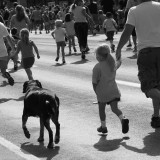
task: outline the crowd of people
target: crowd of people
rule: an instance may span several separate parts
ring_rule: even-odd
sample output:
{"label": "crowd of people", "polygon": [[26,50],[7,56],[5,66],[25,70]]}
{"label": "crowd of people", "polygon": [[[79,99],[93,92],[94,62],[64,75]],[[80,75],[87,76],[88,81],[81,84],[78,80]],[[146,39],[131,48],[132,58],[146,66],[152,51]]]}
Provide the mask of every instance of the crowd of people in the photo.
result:
{"label": "crowd of people", "polygon": [[[138,75],[141,85],[141,89],[146,95],[146,96],[151,98],[153,102],[154,113],[151,121],[151,125],[154,129],[160,127],[160,119],[159,115],[160,105],[160,100],[159,81],[160,77],[159,73],[160,67],[159,55],[160,39],[160,29],[159,31],[160,24],[157,20],[160,13],[159,9],[160,3],[149,0],[128,0],[127,3],[126,8],[120,3],[118,7],[106,12],[103,8],[99,8],[97,4],[94,0],[90,0],[90,3],[86,2],[86,3],[82,0],[74,0],[74,3],[70,6],[48,6],[24,8],[24,7],[14,2],[14,7],[11,11],[6,7],[2,12],[0,18],[1,23],[0,24],[0,67],[2,75],[7,78],[10,85],[14,85],[14,80],[7,71],[7,67],[9,59],[12,59],[14,63],[14,68],[16,71],[19,60],[18,54],[21,50],[21,64],[27,74],[29,81],[34,79],[31,69],[35,60],[33,52],[33,48],[35,50],[38,60],[40,57],[39,52],[37,47],[33,41],[29,39],[29,33],[34,31],[36,35],[37,33],[42,34],[42,30],[45,30],[46,34],[51,32],[51,36],[54,38],[57,45],[57,56],[55,61],[59,60],[61,49],[62,55],[62,64],[66,63],[65,58],[65,51],[66,41],[69,41],[69,54],[72,54],[72,46],[75,53],[77,50],[75,46],[75,36],[77,37],[82,60],[86,58],[86,53],[90,50],[87,42],[88,32],[90,31],[93,36],[100,30],[103,30],[110,43],[110,46],[105,44],[96,48],[96,57],[98,62],[93,69],[92,81],[94,90],[96,94],[98,102],[101,125],[97,130],[98,132],[107,133],[105,108],[106,104],[110,105],[112,110],[120,119],[122,126],[122,132],[127,133],[129,129],[129,120],[125,118],[122,112],[118,107],[118,101],[120,101],[120,93],[115,81],[116,75],[116,70],[120,67],[121,61],[121,50],[125,44],[129,41],[129,45],[131,45],[129,40],[131,35],[132,35],[134,46],[134,50],[137,56],[137,50],[139,51],[137,61],[139,73]],[[114,35],[120,28],[124,28],[116,50],[115,51],[114,39]],[[110,53],[116,51],[116,62]]]}

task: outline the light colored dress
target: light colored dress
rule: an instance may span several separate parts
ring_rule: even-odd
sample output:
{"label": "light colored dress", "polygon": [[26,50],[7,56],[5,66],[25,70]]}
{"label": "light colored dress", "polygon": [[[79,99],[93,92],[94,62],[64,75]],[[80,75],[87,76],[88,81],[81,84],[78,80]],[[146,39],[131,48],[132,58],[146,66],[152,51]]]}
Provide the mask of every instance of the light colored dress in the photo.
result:
{"label": "light colored dress", "polygon": [[115,80],[116,75],[116,71],[111,71],[109,64],[105,61],[103,61],[101,62],[96,64],[94,68],[93,69],[92,79],[92,83],[97,84],[98,84],[96,88],[96,93],[98,102],[101,102],[105,103],[109,102],[115,99],[116,98],[120,98],[121,95]]}

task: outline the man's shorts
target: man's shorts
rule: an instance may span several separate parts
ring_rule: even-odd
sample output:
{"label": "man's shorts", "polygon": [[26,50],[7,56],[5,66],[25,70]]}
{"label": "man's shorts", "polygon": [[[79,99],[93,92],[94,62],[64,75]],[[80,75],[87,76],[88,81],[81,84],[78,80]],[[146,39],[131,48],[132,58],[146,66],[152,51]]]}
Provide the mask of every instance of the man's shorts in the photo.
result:
{"label": "man's shorts", "polygon": [[138,68],[138,77],[140,81],[141,85],[141,89],[146,95],[147,97],[147,92],[151,89],[156,88],[160,89],[160,47],[156,47],[158,48],[145,48],[139,51],[137,62]]}
{"label": "man's shorts", "polygon": [[27,58],[23,58],[22,61],[22,67],[25,69],[31,68],[33,65],[35,61],[35,58],[33,57],[29,57]]}
{"label": "man's shorts", "polygon": [[57,47],[62,47],[66,46],[65,41],[61,41],[59,42],[55,42],[57,43]]}
{"label": "man's shorts", "polygon": [[136,33],[135,26],[132,32],[132,36],[136,36]]}

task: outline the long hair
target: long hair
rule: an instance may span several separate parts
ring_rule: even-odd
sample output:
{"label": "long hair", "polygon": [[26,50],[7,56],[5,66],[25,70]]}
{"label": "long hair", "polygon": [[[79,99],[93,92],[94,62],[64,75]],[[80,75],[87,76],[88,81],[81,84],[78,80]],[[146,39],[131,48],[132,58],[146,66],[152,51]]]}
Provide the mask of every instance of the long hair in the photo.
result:
{"label": "long hair", "polygon": [[16,17],[17,21],[21,22],[21,21],[27,17],[27,15],[23,6],[21,5],[17,5],[16,8]]}
{"label": "long hair", "polygon": [[26,44],[29,44],[29,30],[26,28],[25,28],[21,30],[20,33],[21,40]]}
{"label": "long hair", "polygon": [[109,65],[112,72],[115,71],[116,68],[115,61],[111,54],[110,48],[107,44],[103,44],[99,46],[98,47],[95,52],[96,52],[96,54],[104,58]]}
{"label": "long hair", "polygon": [[70,22],[71,20],[71,14],[69,13],[68,12],[65,16],[65,22]]}
{"label": "long hair", "polygon": [[83,3],[83,0],[74,0],[74,2],[72,6],[72,10],[73,10],[77,7],[75,6],[78,6],[78,3],[82,1]]}

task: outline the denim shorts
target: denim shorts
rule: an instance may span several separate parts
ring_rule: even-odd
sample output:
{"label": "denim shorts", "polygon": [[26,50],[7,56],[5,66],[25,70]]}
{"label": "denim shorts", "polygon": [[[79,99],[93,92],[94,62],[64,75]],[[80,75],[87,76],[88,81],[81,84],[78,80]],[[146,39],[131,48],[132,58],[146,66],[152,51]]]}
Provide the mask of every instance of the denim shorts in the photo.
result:
{"label": "denim shorts", "polygon": [[29,57],[27,58],[23,58],[22,61],[22,67],[25,69],[31,68],[33,65],[35,61],[35,58],[33,57]]}
{"label": "denim shorts", "polygon": [[114,31],[108,31],[107,34],[108,40],[113,40],[114,35]]}
{"label": "denim shorts", "polygon": [[150,48],[145,48],[139,51],[137,62],[138,68],[138,77],[140,81],[141,85],[141,89],[146,95],[147,97],[147,92],[151,89],[156,88],[160,89],[160,47],[152,48],[148,47]]}

